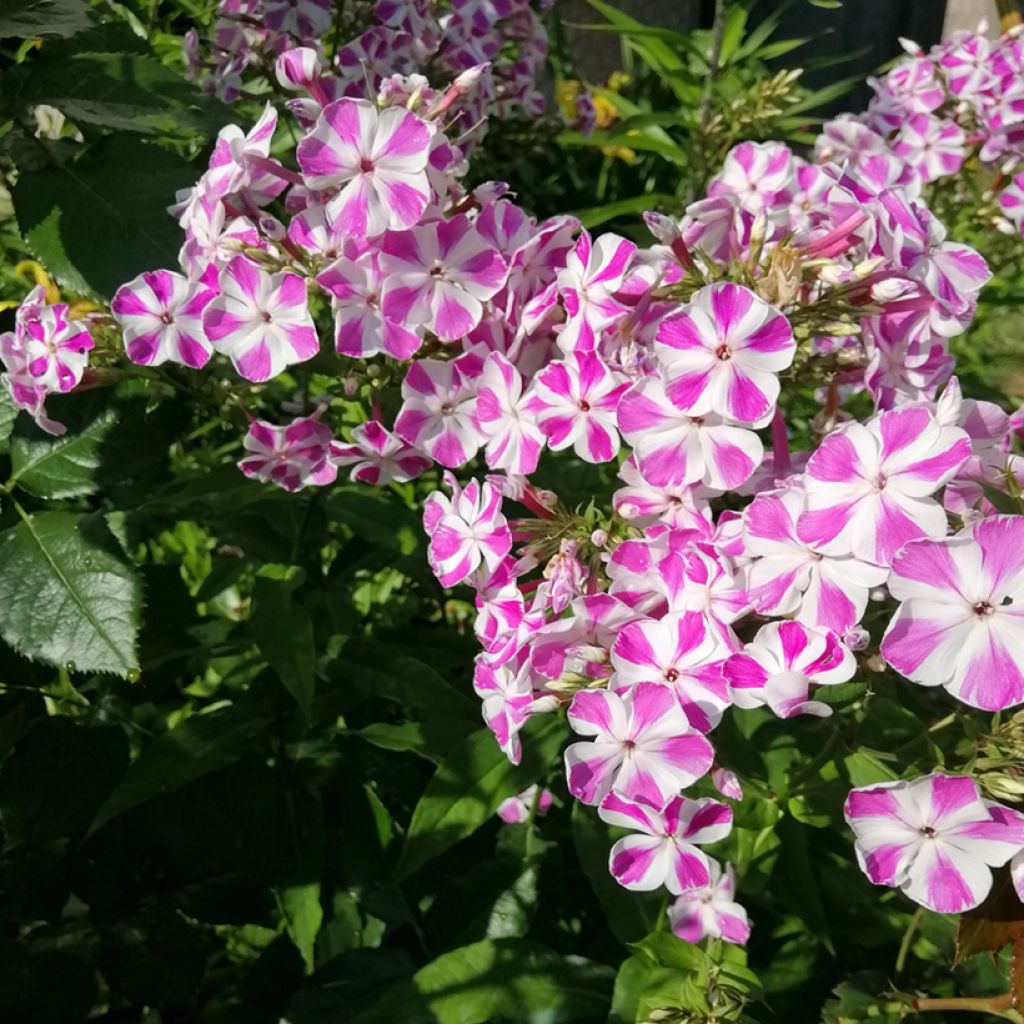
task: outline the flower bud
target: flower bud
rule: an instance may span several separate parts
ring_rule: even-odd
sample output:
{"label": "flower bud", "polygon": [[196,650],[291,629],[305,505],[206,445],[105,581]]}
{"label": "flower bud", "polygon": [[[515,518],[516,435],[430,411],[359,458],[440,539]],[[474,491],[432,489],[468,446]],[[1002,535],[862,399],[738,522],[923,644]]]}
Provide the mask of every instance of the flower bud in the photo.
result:
{"label": "flower bud", "polygon": [[276,78],[282,88],[295,91],[306,90],[320,76],[322,69],[318,53],[310,47],[298,47],[286,51],[277,58],[275,65]]}
{"label": "flower bud", "polygon": [[359,393],[359,382],[357,378],[351,376],[344,379],[342,386],[343,394],[348,398],[353,398]]}
{"label": "flower bud", "polygon": [[843,635],[842,640],[845,645],[850,651],[857,652],[865,650],[870,644],[870,635],[867,630],[860,626],[852,626]]}
{"label": "flower bud", "polygon": [[591,545],[597,548],[603,548],[608,542],[609,537],[607,531],[600,529],[596,529],[591,533],[590,540]]}

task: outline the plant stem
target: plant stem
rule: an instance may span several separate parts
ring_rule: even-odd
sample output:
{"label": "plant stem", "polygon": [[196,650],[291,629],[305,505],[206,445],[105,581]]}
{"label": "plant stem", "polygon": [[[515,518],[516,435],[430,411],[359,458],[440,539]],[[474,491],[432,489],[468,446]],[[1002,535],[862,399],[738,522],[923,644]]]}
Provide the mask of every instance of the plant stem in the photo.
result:
{"label": "plant stem", "polygon": [[924,912],[924,908],[919,906],[912,917],[903,936],[896,961],[895,966],[895,975],[900,975],[903,971],[913,938],[922,919]]}
{"label": "plant stem", "polygon": [[911,1007],[915,1012],[945,1011],[975,1012],[990,1013],[1011,1020],[1020,1020],[1019,1016],[1013,1009],[1013,995],[1009,992],[998,996],[988,997],[927,998],[912,1000]]}

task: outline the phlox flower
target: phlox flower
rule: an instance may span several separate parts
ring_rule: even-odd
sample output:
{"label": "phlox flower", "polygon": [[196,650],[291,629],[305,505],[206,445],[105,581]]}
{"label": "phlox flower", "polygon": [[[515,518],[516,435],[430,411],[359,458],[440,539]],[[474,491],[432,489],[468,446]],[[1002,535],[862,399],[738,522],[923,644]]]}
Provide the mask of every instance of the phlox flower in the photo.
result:
{"label": "phlox flower", "polygon": [[478,656],[473,681],[474,690],[482,700],[482,716],[488,728],[493,732],[500,747],[512,764],[519,764],[522,756],[522,745],[519,732],[531,714],[552,711],[552,700],[547,697],[537,697],[534,692],[532,671],[528,661],[518,666],[512,661],[495,666]]}
{"label": "phlox flower", "polygon": [[463,213],[449,219],[432,222],[405,232],[391,232],[385,237],[380,257],[380,266],[384,279],[382,302],[385,315],[401,324],[421,324],[442,339],[450,341],[462,338],[481,322],[483,315],[483,303],[497,293],[505,282],[507,267],[501,255],[476,229]]}
{"label": "phlox flower", "polygon": [[609,871],[624,888],[639,891],[652,891],[664,885],[670,893],[677,895],[709,886],[711,881],[709,858],[698,848],[698,844],[712,843],[724,838],[732,827],[732,811],[728,806],[708,798],[694,800],[677,795],[661,810],[631,801],[614,792],[604,798],[598,812],[602,820],[611,825],[630,829],[634,833],[619,840],[612,847],[609,859]]}
{"label": "phlox flower", "polygon": [[696,612],[670,613],[660,620],[644,619],[628,624],[616,638],[611,657],[614,673],[608,685],[613,691],[623,693],[642,682],[660,682],[673,690],[692,727],[705,734],[716,726],[730,701],[726,685],[720,670],[720,663],[728,653],[717,636],[709,630],[703,616]]}
{"label": "phlox flower", "polygon": [[616,425],[616,410],[620,397],[629,384],[608,367],[594,353],[574,353],[561,360],[550,363],[535,377],[525,408],[536,417],[537,426],[547,436],[550,449],[559,451],[571,446],[581,459],[594,463],[609,462],[619,452],[620,440]]}
{"label": "phlox flower", "polygon": [[740,708],[767,706],[780,718],[809,714],[827,718],[832,709],[824,703],[808,699],[811,686],[830,685],[848,681],[857,669],[854,657],[834,633],[819,631],[794,621],[771,622],[760,628],[753,641],[745,646],[742,652],[730,656],[722,668],[733,702]]}
{"label": "phlox flower", "polygon": [[640,529],[660,522],[674,528],[696,531],[706,539],[710,539],[713,526],[708,498],[717,493],[700,485],[679,485],[658,487],[646,481],[636,464],[632,456],[620,466],[619,478],[627,485],[613,492],[612,501],[614,512]]}
{"label": "phlox flower", "polygon": [[269,157],[270,147],[277,125],[277,110],[268,102],[256,124],[247,134],[235,125],[227,125],[219,132],[208,170],[200,184],[200,189],[209,197],[219,199],[231,198],[237,203],[251,208],[264,206],[286,189],[288,183],[284,169]]}
{"label": "phlox flower", "polygon": [[917,113],[902,122],[900,130],[893,143],[893,151],[914,168],[922,181],[928,182],[959,172],[966,156],[966,136],[962,129],[954,122],[925,113]]}
{"label": "phlox flower", "polygon": [[874,884],[900,888],[907,896],[924,907],[940,913],[961,913],[982,903],[992,886],[991,868],[1005,865],[1024,845],[1024,815],[981,797],[976,783],[970,778],[933,774],[908,781],[896,781],[853,790],[847,798],[843,813],[855,836],[855,848],[861,868]]}
{"label": "phlox flower", "polygon": [[379,112],[371,100],[342,98],[324,108],[313,130],[298,145],[297,158],[307,185],[316,191],[345,186],[327,203],[330,216],[340,229],[355,236],[374,237],[388,230],[401,230],[417,224],[427,205],[430,193],[426,169],[434,126],[402,107],[391,107]]}
{"label": "phlox flower", "polygon": [[297,275],[286,272],[269,274],[244,257],[238,256],[222,271],[219,278],[220,294],[206,306],[203,316],[203,328],[215,351],[230,357],[237,372],[248,381],[264,382],[280,374],[290,365],[310,359],[317,353],[319,346],[314,324],[308,308],[305,281]]}
{"label": "phlox flower", "polygon": [[388,317],[381,308],[383,280],[375,254],[367,254],[356,260],[340,257],[317,276],[317,283],[331,294],[336,328],[335,342],[338,354],[359,358],[366,358],[384,352],[396,360],[409,360],[421,345],[421,337],[403,324]]}
{"label": "phlox flower", "polygon": [[69,307],[65,304],[49,305],[33,302],[34,290],[18,310],[14,335],[2,353],[10,378],[46,393],[67,393],[80,383],[88,362],[88,353],[95,344],[84,322],[68,320]]}
{"label": "phlox flower", "polygon": [[605,234],[592,241],[589,233],[583,229],[575,246],[566,258],[564,268],[558,272],[557,283],[566,311],[566,322],[558,337],[558,345],[565,353],[588,353],[594,351],[599,333],[626,313],[626,308],[614,298],[614,293],[623,283],[637,248],[635,244],[615,234]]}
{"label": "phlox flower", "polygon": [[538,797],[538,786],[534,784],[521,793],[506,799],[500,804],[496,813],[501,820],[507,824],[520,824],[528,821],[536,803],[536,815],[541,816],[546,814],[553,802],[553,797],[550,791],[542,788]]}
{"label": "phlox flower", "polygon": [[353,428],[351,443],[332,441],[330,445],[329,458],[336,467],[353,466],[350,479],[376,486],[382,486],[392,482],[402,483],[416,478],[432,465],[432,460],[394,435],[379,422],[372,420]]}
{"label": "phlox flower", "polygon": [[942,686],[966,704],[993,712],[1024,702],[1024,517],[1001,515],[980,520],[949,539],[912,541],[894,559],[888,589],[901,603],[887,629],[881,645],[882,656],[905,677],[926,686]]}
{"label": "phlox flower", "polygon": [[468,364],[465,356],[452,361],[421,359],[412,363],[401,386],[403,403],[395,422],[394,432],[409,444],[424,451],[442,466],[453,467],[462,465],[471,459],[484,441],[476,422],[476,376],[472,371],[479,363]]}
{"label": "phlox flower", "polygon": [[754,432],[729,424],[713,413],[694,418],[679,410],[668,398],[664,384],[656,377],[648,377],[633,385],[620,399],[617,409],[617,420],[624,439],[633,446],[636,463],[645,480],[657,487],[700,483],[717,490],[732,490],[746,481],[761,462],[764,452],[762,443]]}
{"label": "phlox flower", "polygon": [[850,423],[827,437],[809,461],[804,483],[808,509],[800,515],[797,528],[799,538],[813,548],[827,554],[850,554],[859,559],[885,566],[905,543],[920,537],[943,537],[947,526],[944,510],[931,496],[952,477],[970,455],[970,442],[965,432],[956,427],[940,427],[925,407],[905,407],[880,413],[864,424]]}
{"label": "phlox flower", "polygon": [[667,396],[679,409],[696,417],[712,412],[743,424],[762,424],[772,412],[780,390],[777,374],[791,365],[796,347],[788,321],[783,315],[748,289],[732,283],[718,283],[701,288],[679,312],[666,318],[658,329],[656,350],[664,368]]}
{"label": "phlox flower", "polygon": [[295,492],[311,484],[321,485],[333,482],[337,469],[327,459],[331,435],[330,429],[312,417],[294,419],[288,426],[276,426],[262,420],[252,420],[242,444],[247,453],[238,463],[238,467],[246,476],[264,482],[273,483],[289,492]]}
{"label": "phlox flower", "polygon": [[576,733],[594,737],[592,741],[572,743],[564,752],[568,790],[585,804],[596,804],[612,790],[626,798],[660,808],[680,789],[693,783],[710,769],[714,755],[710,743],[692,728],[671,687],[653,682],[641,682],[622,694],[601,690],[586,690],[576,693],[568,712],[569,723]]}
{"label": "phlox flower", "polygon": [[123,330],[126,352],[130,361],[143,365],[160,365],[170,361],[194,368],[202,368],[209,360],[212,350],[202,324],[202,314],[216,293],[168,269],[143,273],[117,290],[111,303],[111,312]]}
{"label": "phlox flower", "polygon": [[443,587],[451,587],[464,580],[483,564],[493,573],[511,549],[512,539],[507,521],[501,511],[502,497],[489,483],[470,480],[463,489],[449,477],[453,490],[451,500],[436,490],[427,500],[424,516],[430,538],[429,551],[430,562]]}
{"label": "phlox flower", "polygon": [[479,382],[477,395],[476,418],[480,431],[488,439],[485,454],[487,465],[493,469],[502,469],[513,474],[527,476],[535,471],[545,439],[532,414],[527,411],[521,374],[502,354],[493,351],[487,358]]}
{"label": "phlox flower", "polygon": [[330,0],[264,0],[263,11],[263,18],[265,26],[274,31],[288,34],[297,39],[305,41],[318,39],[330,28],[332,21],[332,8]]}
{"label": "phlox flower", "polygon": [[681,894],[667,911],[672,933],[687,942],[695,943],[704,938],[719,938],[735,944],[745,944],[749,937],[750,927],[746,910],[734,900],[735,890],[735,874],[730,864],[724,868],[712,858],[708,857],[709,884],[705,887]]}
{"label": "phlox flower", "polygon": [[795,164],[793,155],[789,148],[777,142],[744,142],[732,148],[726,157],[722,170],[709,184],[708,197],[713,198],[725,193],[733,193],[743,208],[753,214],[788,205],[790,193],[795,186]]}
{"label": "phlox flower", "polygon": [[489,651],[499,644],[522,623],[525,613],[525,599],[518,586],[514,559],[506,558],[492,573],[483,568],[469,578],[476,592],[475,602],[477,614],[474,624],[474,632],[485,651]]}
{"label": "phlox flower", "polygon": [[841,634],[860,621],[866,608],[870,589],[885,583],[889,570],[851,555],[830,555],[814,549],[798,537],[797,524],[806,504],[801,488],[791,488],[758,495],[743,513],[743,542],[745,555],[751,559],[744,569],[748,597],[754,609],[764,615],[783,616],[790,615],[806,625],[830,629]]}

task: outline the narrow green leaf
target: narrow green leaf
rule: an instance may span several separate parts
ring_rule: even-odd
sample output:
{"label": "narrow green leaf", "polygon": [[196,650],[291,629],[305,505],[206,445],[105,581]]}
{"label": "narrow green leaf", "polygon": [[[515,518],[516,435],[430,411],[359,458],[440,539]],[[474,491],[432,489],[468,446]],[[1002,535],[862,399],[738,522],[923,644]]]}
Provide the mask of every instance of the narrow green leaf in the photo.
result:
{"label": "narrow green leaf", "polygon": [[0,633],[8,644],[26,657],[86,672],[102,672],[128,677],[137,673],[136,639],[141,611],[141,586],[137,571],[119,555],[109,533],[97,519],[61,512],[43,512],[0,535]]}
{"label": "narrow green leaf", "polygon": [[573,215],[579,218],[585,228],[591,228],[601,225],[614,218],[632,214],[638,214],[648,210],[670,207],[678,202],[675,197],[659,194],[649,194],[621,200],[583,210],[575,211]]}
{"label": "narrow green leaf", "polygon": [[288,691],[296,701],[305,716],[309,717],[315,690],[316,653],[312,620],[306,608],[295,599],[294,592],[304,579],[304,572],[296,566],[272,564],[262,567],[256,577],[250,623],[254,641]]}
{"label": "narrow green leaf", "polygon": [[493,816],[504,799],[522,791],[535,782],[550,768],[561,748],[565,734],[564,724],[556,718],[546,716],[529,721],[523,732],[523,757],[521,765],[513,766],[498,746],[493,734],[487,729],[476,730],[440,764],[414,810],[398,865],[398,875],[403,878],[471,834]]}
{"label": "narrow green leaf", "polygon": [[302,956],[307,974],[311,974],[315,966],[314,952],[316,939],[323,921],[323,911],[320,899],[321,887],[319,881],[285,888],[279,892],[278,899],[281,912],[285,920],[288,933]]}

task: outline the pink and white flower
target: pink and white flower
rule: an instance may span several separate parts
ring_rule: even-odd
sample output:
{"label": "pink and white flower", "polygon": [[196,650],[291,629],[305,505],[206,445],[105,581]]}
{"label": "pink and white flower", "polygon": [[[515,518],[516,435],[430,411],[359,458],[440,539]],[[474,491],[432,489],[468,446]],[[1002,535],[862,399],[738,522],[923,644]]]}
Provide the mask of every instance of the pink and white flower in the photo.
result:
{"label": "pink and white flower", "polygon": [[619,452],[620,440],[616,425],[616,409],[621,396],[629,383],[605,365],[597,355],[590,353],[574,353],[564,359],[550,363],[534,379],[525,408],[534,415],[552,450],[559,451],[571,446],[580,458],[593,463],[609,462]]}
{"label": "pink and white flower", "polygon": [[594,737],[593,741],[572,743],[565,751],[566,776],[570,792],[584,803],[596,804],[612,790],[627,798],[661,808],[680,789],[693,783],[710,769],[714,756],[710,743],[692,728],[671,687],[652,682],[641,682],[623,694],[592,690],[577,692],[567,714],[575,733]]}
{"label": "pink and white flower", "polygon": [[[412,363],[402,384],[403,404],[395,421],[394,432],[409,444],[424,451],[443,466],[456,467],[469,461],[484,441],[476,422],[476,381],[464,357],[451,361],[421,359]],[[467,367],[465,374],[459,366]]]}
{"label": "pink and white flower", "polygon": [[609,685],[614,692],[623,693],[643,682],[663,683],[672,690],[693,728],[705,734],[717,725],[730,701],[726,684],[721,675],[720,664],[729,652],[708,628],[703,616],[695,612],[668,614],[662,620],[644,619],[627,625],[618,635],[610,657],[615,672]]}
{"label": "pink and white flower", "polygon": [[314,324],[308,308],[305,281],[298,275],[286,272],[270,274],[240,255],[232,260],[219,276],[220,294],[207,305],[203,317],[203,328],[215,351],[229,357],[239,375],[253,382],[265,382],[280,374],[290,365],[308,360],[318,353],[319,346]]}
{"label": "pink and white flower", "polygon": [[698,848],[698,844],[712,843],[724,838],[732,828],[732,811],[728,806],[709,798],[694,800],[677,795],[661,810],[631,801],[614,792],[604,798],[598,812],[602,820],[611,825],[630,829],[635,833],[618,840],[612,847],[609,859],[609,871],[624,888],[639,891],[653,891],[664,885],[670,893],[677,895],[706,887],[711,883],[710,859]]}
{"label": "pink and white flower", "polygon": [[533,785],[521,793],[508,798],[500,804],[496,813],[501,820],[507,824],[520,824],[529,821],[535,804],[537,817],[545,815],[553,803],[553,796],[549,790],[543,789],[538,793],[539,786]]}
{"label": "pink and white flower", "polygon": [[729,657],[723,668],[733,702],[740,708],[767,706],[781,719],[809,713],[824,718],[832,713],[828,704],[808,699],[812,686],[832,685],[848,681],[856,670],[855,660],[849,649],[841,643],[837,635],[810,628],[794,621],[771,622],[760,628],[753,641],[745,646],[742,652]]}
{"label": "pink and white flower", "polygon": [[463,337],[479,324],[483,316],[483,303],[496,294],[505,282],[507,266],[500,253],[478,232],[465,215],[459,214],[449,219],[432,222],[405,232],[391,232],[385,238],[379,261],[384,280],[382,303],[385,315],[397,322],[421,324],[443,340],[452,341]]}
{"label": "pink and white flower", "polygon": [[352,429],[352,442],[331,441],[329,458],[336,467],[353,466],[349,479],[377,486],[382,486],[392,482],[402,483],[417,478],[433,464],[431,459],[407,444],[388,430],[378,421],[371,420]]}
{"label": "pink and white flower", "polygon": [[248,453],[237,465],[246,476],[264,482],[273,483],[289,492],[295,492],[309,485],[321,485],[333,482],[337,470],[328,460],[328,447],[332,439],[330,429],[312,417],[294,419],[288,426],[276,426],[262,420],[252,420],[242,445]]}
{"label": "pink and white flower", "polygon": [[215,292],[172,271],[159,270],[144,273],[119,288],[112,299],[111,310],[114,318],[122,328],[126,352],[130,361],[143,365],[159,365],[172,361],[196,369],[204,367],[213,352],[202,325],[202,315],[206,307],[215,296]]}
{"label": "pink and white flower", "polygon": [[531,715],[552,710],[551,698],[537,697],[533,689],[531,669],[527,661],[518,667],[511,661],[497,666],[489,664],[478,656],[473,681],[474,690],[482,700],[482,716],[487,726],[494,734],[502,750],[512,764],[519,764],[522,756],[522,745],[519,732]]}
{"label": "pink and white flower", "polygon": [[558,338],[558,345],[565,353],[587,353],[593,351],[601,331],[608,327],[627,312],[626,308],[614,298],[614,292],[623,284],[637,245],[615,234],[603,234],[593,243],[588,232],[583,229],[572,252],[567,256],[564,267],[557,275],[558,288],[565,306],[567,318]]}
{"label": "pink and white flower", "polygon": [[713,413],[694,418],[681,411],[669,400],[663,382],[656,377],[648,377],[632,386],[620,399],[617,409],[617,420],[624,439],[633,446],[635,459],[645,480],[656,486],[672,486],[701,483],[717,490],[731,490],[743,484],[760,464],[764,453],[763,444],[754,432],[729,424]]}
{"label": "pink and white flower", "polygon": [[754,609],[764,615],[791,616],[806,625],[829,629],[841,634],[860,621],[866,609],[870,590],[886,582],[889,570],[851,555],[830,555],[814,549],[799,538],[796,526],[805,508],[805,498],[800,488],[758,494],[743,513],[743,553],[751,559],[744,570],[748,596]]}
{"label": "pink and white flower", "polygon": [[966,156],[966,137],[959,125],[952,121],[925,113],[917,113],[902,122],[900,130],[893,143],[893,151],[914,168],[922,181],[927,182],[959,172]]}
{"label": "pink and white flower", "polygon": [[375,237],[387,230],[403,230],[419,222],[431,194],[426,172],[434,126],[402,107],[391,107],[379,112],[370,100],[345,98],[332,102],[322,111],[312,132],[299,143],[296,155],[307,185],[317,191],[344,186],[327,204],[331,218],[339,229],[358,237]]}
{"label": "pink and white flower", "polygon": [[855,847],[860,867],[874,884],[897,887],[918,904],[940,913],[960,913],[980,905],[993,885],[991,868],[1005,865],[1024,845],[1024,815],[981,797],[976,783],[970,778],[933,774],[910,781],[897,781],[853,790],[848,796],[843,813],[856,838]]}
{"label": "pink and white flower", "polygon": [[966,704],[993,712],[1024,702],[1024,517],[1001,515],[983,519],[948,539],[914,541],[895,557],[888,589],[901,603],[888,627],[881,646],[883,657],[904,676],[925,686],[942,686]]}
{"label": "pink and white flower", "polygon": [[523,380],[518,370],[500,353],[494,352],[488,356],[479,380],[477,396],[476,419],[481,433],[488,439],[485,454],[487,465],[493,469],[502,469],[511,474],[527,476],[536,470],[545,437],[527,409],[523,393]]}
{"label": "pink and white flower", "polygon": [[719,938],[735,944],[745,944],[749,938],[750,926],[745,908],[735,902],[735,874],[730,864],[724,868],[709,856],[709,884],[705,887],[682,893],[667,911],[672,933],[687,942],[695,943],[704,938]]}
{"label": "pink and white flower", "polygon": [[666,318],[658,329],[656,349],[665,371],[667,396],[680,410],[698,417],[712,412],[739,423],[762,425],[774,408],[780,389],[777,374],[791,365],[797,347],[788,322],[783,315],[748,289],[732,283],[719,283],[700,289],[680,312]]}
{"label": "pink and white flower", "polygon": [[743,209],[755,215],[776,207],[785,208],[795,187],[795,160],[789,148],[777,142],[744,142],[732,148],[726,157],[722,170],[709,184],[708,196],[713,198],[728,192],[735,195]]}
{"label": "pink and white flower", "polygon": [[798,537],[808,545],[826,554],[847,555],[885,566],[902,546],[913,539],[944,536],[947,525],[945,511],[931,496],[953,476],[970,455],[970,442],[965,432],[953,426],[940,427],[927,408],[905,407],[880,413],[864,424],[851,423],[827,437],[809,461],[805,479],[807,509],[798,520]]}
{"label": "pink and white flower", "polygon": [[35,290],[19,308],[16,318],[16,328],[11,343],[5,347],[4,360],[10,378],[47,393],[65,393],[76,387],[81,381],[88,363],[88,353],[95,345],[84,322],[68,320],[69,307],[65,304],[34,304],[31,300]]}

